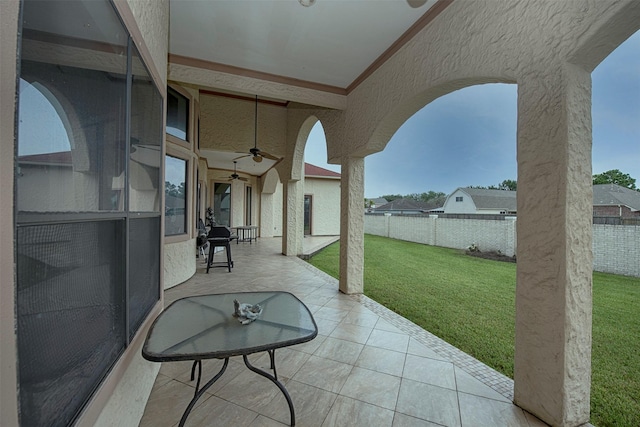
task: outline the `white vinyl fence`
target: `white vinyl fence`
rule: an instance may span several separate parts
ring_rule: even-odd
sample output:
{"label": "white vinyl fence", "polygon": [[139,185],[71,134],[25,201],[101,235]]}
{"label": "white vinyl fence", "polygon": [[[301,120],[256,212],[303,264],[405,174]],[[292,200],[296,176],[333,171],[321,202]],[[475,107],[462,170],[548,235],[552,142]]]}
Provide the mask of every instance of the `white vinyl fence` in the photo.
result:
{"label": "white vinyl fence", "polygon": [[[436,215],[425,216],[409,215],[365,215],[364,233],[435,246],[459,249],[468,249],[473,243],[482,251],[499,251],[503,254],[509,256],[516,254],[516,225],[517,221],[516,216],[498,220],[440,218]],[[640,226],[628,225],[611,225],[593,224],[593,237],[594,271],[605,272],[640,277]]]}

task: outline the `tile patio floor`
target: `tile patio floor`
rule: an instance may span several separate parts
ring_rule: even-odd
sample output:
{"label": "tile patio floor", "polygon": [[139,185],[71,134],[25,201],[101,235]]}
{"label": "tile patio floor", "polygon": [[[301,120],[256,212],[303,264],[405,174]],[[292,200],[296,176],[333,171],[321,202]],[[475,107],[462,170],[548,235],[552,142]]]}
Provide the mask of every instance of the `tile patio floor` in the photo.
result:
{"label": "tile patio floor", "polygon": [[[318,337],[308,343],[277,350],[276,357],[279,378],[285,385],[293,400],[297,426],[402,427],[445,426],[477,427],[486,426],[546,426],[541,421],[512,404],[513,382],[412,323],[364,296],[350,296],[339,293],[337,281],[298,258],[281,256],[280,238],[265,238],[253,243],[231,244],[235,267],[230,274],[226,268],[213,268],[205,275],[205,261],[198,258],[197,273],[185,283],[165,291],[165,306],[181,297],[201,294],[248,291],[281,290],[293,293],[307,305],[313,314],[319,329]],[[285,399],[274,384],[248,370],[239,356],[230,360],[227,370],[199,401],[187,420],[186,426],[280,426],[289,424],[289,412]],[[190,381],[191,362],[170,362],[162,365],[141,421],[140,427],[175,427],[194,392],[194,382]],[[329,238],[304,238],[305,252],[312,252],[328,242]],[[210,360],[203,363],[203,382],[218,371],[221,361]],[[254,365],[268,370],[269,359],[265,352],[249,357]],[[224,260],[224,253],[219,253],[215,259]]]}

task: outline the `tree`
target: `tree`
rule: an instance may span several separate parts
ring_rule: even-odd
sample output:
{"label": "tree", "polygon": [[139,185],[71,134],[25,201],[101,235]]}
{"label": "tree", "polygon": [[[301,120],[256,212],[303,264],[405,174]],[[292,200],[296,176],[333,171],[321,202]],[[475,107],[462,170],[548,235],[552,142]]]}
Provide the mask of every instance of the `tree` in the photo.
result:
{"label": "tree", "polygon": [[510,191],[517,191],[517,181],[508,179],[507,180],[503,180],[500,184],[496,185],[491,185],[486,187],[484,186],[471,186],[468,188],[483,189],[501,190]]}
{"label": "tree", "polygon": [[498,185],[499,189],[504,190],[517,191],[517,181],[515,180],[511,180],[507,179],[507,180],[502,181],[502,183]]}
{"label": "tree", "polygon": [[446,198],[446,194],[441,192],[429,191],[430,192],[416,193],[409,194],[403,197],[409,199],[427,204],[439,204],[443,205]]}
{"label": "tree", "polygon": [[602,184],[616,184],[629,189],[636,190],[635,182],[637,181],[628,174],[622,173],[619,169],[614,169],[599,174],[593,175],[593,185]]}

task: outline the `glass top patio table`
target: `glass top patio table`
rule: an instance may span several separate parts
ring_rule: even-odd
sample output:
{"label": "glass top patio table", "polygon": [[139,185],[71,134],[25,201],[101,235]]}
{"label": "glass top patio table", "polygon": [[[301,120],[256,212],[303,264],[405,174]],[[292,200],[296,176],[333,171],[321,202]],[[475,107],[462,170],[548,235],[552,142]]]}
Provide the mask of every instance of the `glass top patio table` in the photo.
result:
{"label": "glass top patio table", "polygon": [[[220,377],[227,367],[229,356],[243,356],[245,364],[249,369],[270,380],[279,387],[287,400],[291,414],[291,425],[295,425],[293,405],[285,387],[278,381],[275,366],[275,349],[310,341],[317,336],[317,326],[308,308],[292,294],[287,292],[242,292],[193,296],[180,299],[172,303],[156,318],[149,331],[141,352],[145,359],[157,362],[180,361],[190,360],[195,362],[192,368],[192,381],[196,367],[198,367],[198,378],[194,397],[185,411],[179,425],[183,425],[190,411],[200,396]],[[258,318],[249,324],[242,324],[234,315],[234,299],[241,303],[258,304],[263,308]],[[200,389],[202,360],[211,358],[225,359],[222,370]],[[269,353],[273,375],[252,366],[246,356],[263,350]]]}
{"label": "glass top patio table", "polygon": [[[317,327],[313,318],[307,307],[295,296],[286,292],[246,292],[195,296],[179,299],[166,308],[157,318],[151,328],[143,348],[143,356],[150,361],[172,361],[223,358],[254,353],[288,346],[309,341],[317,336]],[[234,302],[236,298],[240,303],[259,304],[263,309],[261,315],[251,323],[243,325],[234,316]]]}

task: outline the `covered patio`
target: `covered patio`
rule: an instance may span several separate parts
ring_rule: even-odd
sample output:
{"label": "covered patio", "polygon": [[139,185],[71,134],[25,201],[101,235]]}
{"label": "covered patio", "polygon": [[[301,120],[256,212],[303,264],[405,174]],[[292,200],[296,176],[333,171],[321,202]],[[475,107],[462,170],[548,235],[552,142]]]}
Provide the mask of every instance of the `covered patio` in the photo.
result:
{"label": "covered patio", "polygon": [[[164,292],[165,307],[182,297],[212,293],[252,291],[289,291],[303,301],[313,314],[319,329],[319,335],[310,342],[276,351],[277,372],[291,395],[295,408],[297,426],[478,426],[482,425],[545,426],[540,420],[513,404],[513,381],[365,296],[344,294],[338,291],[338,281],[297,257],[286,257],[281,254],[280,238],[262,238],[255,244],[232,245],[235,268],[229,274],[226,268],[214,268],[206,275],[205,259],[199,258],[196,274],[185,282]],[[237,356],[231,359],[227,370],[199,401],[187,420],[186,426],[232,425],[265,426],[289,425],[289,413],[286,402],[279,390],[267,380],[249,371]],[[195,382],[190,380],[191,362],[170,362],[162,365],[147,404],[140,426],[175,426],[193,395]],[[334,240],[330,237],[310,237],[304,239],[304,253],[310,253]],[[212,359],[203,364],[203,381],[207,380],[218,371],[223,361]],[[263,369],[269,369],[269,358],[266,353],[258,353],[249,358],[254,365]]]}
{"label": "covered patio", "polygon": [[[161,0],[7,1],[0,2],[2,61],[0,167],[0,425],[175,425],[192,393],[188,363],[162,366],[142,358],[140,348],[153,319],[171,302],[183,296],[219,292],[277,289],[292,292],[309,305],[321,329],[318,337],[305,345],[278,351],[282,376],[294,400],[299,425],[534,425],[537,421],[525,409],[554,426],[580,427],[590,420],[592,321],[592,166],[591,71],[640,26],[640,1],[604,1],[319,1],[311,8],[294,1],[224,2]],[[517,256],[514,382],[504,378],[364,296],[364,158],[383,151],[398,128],[425,105],[458,89],[488,83],[517,84]],[[304,150],[309,134],[318,121],[324,129],[328,163],[341,166],[339,209],[340,281],[320,274],[297,257],[305,252],[304,223]],[[288,421],[279,391],[235,363],[193,412],[188,425],[270,425]],[[209,206],[230,227],[258,225],[258,243],[233,245],[235,270],[216,269],[205,275],[202,259],[195,259],[198,223]],[[27,115],[33,122],[30,128],[48,129],[41,113],[43,104],[62,130],[60,141],[19,130]],[[68,313],[80,312],[96,322],[87,325]],[[42,313],[60,315],[66,323],[47,319]]]}

